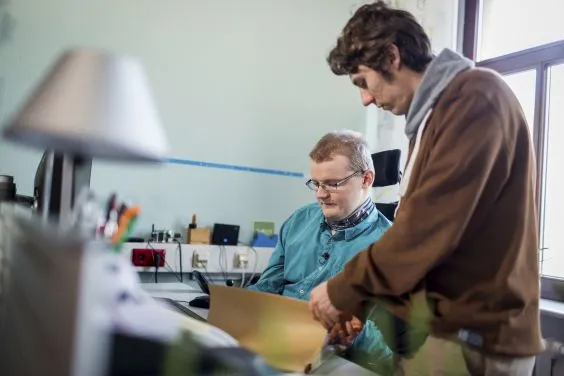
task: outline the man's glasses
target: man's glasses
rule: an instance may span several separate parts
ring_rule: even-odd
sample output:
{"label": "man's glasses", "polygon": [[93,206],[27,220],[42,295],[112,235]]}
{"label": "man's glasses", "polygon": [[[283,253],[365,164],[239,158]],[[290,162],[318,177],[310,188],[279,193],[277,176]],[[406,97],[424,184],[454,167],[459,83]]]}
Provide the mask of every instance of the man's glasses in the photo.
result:
{"label": "man's glasses", "polygon": [[320,188],[324,189],[327,192],[333,192],[338,191],[340,186],[342,186],[353,177],[364,171],[357,171],[340,180],[335,182],[320,182],[310,179],[306,182],[306,186],[313,191],[317,191]]}

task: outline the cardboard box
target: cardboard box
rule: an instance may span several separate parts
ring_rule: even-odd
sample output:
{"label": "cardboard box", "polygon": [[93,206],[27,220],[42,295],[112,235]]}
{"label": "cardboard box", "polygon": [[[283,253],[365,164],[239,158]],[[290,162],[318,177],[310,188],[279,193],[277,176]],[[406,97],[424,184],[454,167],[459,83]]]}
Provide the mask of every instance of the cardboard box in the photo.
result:
{"label": "cardboard box", "polygon": [[211,229],[203,227],[201,228],[187,229],[187,244],[211,244]]}

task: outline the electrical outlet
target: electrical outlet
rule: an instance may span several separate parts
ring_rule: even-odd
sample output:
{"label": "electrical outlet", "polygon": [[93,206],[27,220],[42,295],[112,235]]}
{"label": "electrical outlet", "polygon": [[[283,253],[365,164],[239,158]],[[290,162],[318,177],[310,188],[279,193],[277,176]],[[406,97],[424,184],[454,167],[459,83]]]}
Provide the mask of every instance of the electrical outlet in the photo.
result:
{"label": "electrical outlet", "polygon": [[246,269],[248,265],[248,253],[245,251],[240,251],[235,254],[234,267],[234,268],[239,269]]}
{"label": "electrical outlet", "polygon": [[204,269],[207,267],[209,259],[209,251],[202,251],[194,250],[193,252],[192,263],[192,267],[195,268],[199,268]]}

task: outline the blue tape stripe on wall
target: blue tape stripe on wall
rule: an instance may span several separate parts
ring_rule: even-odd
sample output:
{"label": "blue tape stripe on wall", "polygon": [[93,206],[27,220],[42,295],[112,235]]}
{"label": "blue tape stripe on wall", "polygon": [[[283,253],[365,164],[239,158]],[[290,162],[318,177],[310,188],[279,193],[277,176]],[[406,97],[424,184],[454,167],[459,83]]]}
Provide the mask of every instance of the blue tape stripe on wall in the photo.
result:
{"label": "blue tape stripe on wall", "polygon": [[277,175],[300,178],[305,178],[303,173],[279,170],[261,168],[244,166],[225,164],[191,160],[186,159],[172,158],[168,158],[167,163],[174,164],[187,165],[201,167],[223,169],[233,170],[245,172],[251,172],[255,173]]}

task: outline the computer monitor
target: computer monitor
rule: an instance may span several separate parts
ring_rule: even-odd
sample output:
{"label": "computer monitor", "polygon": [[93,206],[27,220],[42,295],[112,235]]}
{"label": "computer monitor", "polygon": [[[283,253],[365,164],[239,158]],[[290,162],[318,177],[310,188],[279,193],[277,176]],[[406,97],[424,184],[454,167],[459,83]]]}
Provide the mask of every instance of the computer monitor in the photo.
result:
{"label": "computer monitor", "polygon": [[[53,218],[59,218],[68,214],[73,207],[76,199],[83,188],[90,186],[92,163],[92,159],[85,158],[78,156],[73,156],[45,150],[36,171],[34,183],[34,196],[36,200],[38,211],[48,217]],[[48,168],[52,163],[52,171]]]}

